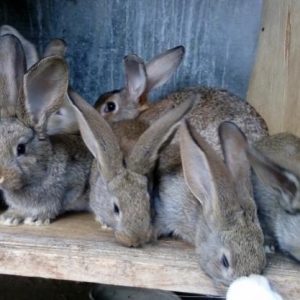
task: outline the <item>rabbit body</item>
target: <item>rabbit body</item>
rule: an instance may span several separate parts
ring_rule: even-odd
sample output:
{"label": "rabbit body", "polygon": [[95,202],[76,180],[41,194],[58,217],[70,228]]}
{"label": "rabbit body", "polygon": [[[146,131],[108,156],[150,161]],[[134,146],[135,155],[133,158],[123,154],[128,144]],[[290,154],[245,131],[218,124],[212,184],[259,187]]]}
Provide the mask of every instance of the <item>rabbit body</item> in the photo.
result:
{"label": "rabbit body", "polygon": [[[249,141],[255,142],[268,135],[267,125],[263,119],[247,101],[243,101],[233,94],[225,90],[220,90],[212,88],[202,87],[192,87],[190,88],[186,88],[180,91],[169,94],[165,99],[149,105],[149,108],[140,113],[137,117],[138,119],[149,122],[150,124],[170,109],[176,107],[191,95],[192,93],[198,95],[198,101],[194,109],[190,114],[188,119],[191,124],[201,135],[205,137],[214,150],[216,150],[222,157],[222,153],[218,133],[218,126],[224,121],[233,121],[244,133]],[[179,142],[179,137],[178,135],[172,142]]]}
{"label": "rabbit body", "polygon": [[300,260],[300,243],[299,239],[300,229],[300,195],[299,191],[300,175],[300,139],[294,135],[289,133],[281,133],[270,136],[254,143],[254,148],[249,150],[250,160],[255,172],[253,175],[253,182],[255,199],[257,204],[260,221],[265,235],[266,245],[272,248],[278,245],[280,249],[288,252],[297,259]]}

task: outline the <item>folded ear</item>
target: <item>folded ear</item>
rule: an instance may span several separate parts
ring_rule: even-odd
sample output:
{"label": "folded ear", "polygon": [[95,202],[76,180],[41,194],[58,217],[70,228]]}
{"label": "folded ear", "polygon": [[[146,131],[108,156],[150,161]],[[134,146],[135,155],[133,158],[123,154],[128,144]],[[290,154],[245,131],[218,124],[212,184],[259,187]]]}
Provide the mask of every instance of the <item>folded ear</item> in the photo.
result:
{"label": "folded ear", "polygon": [[173,136],[177,127],[180,123],[183,118],[192,110],[196,102],[197,96],[193,95],[185,101],[179,106],[175,108],[166,114],[154,123],[141,135],[134,147],[128,159],[128,167],[133,170],[137,173],[145,175],[151,172],[154,167],[160,153],[163,148],[167,146]]}
{"label": "folded ear", "polygon": [[300,181],[298,176],[280,166],[266,157],[264,154],[252,147],[247,148],[247,155],[251,165],[259,178],[265,185],[281,192],[282,196],[280,200],[282,207],[293,214],[300,207],[299,196],[299,191]]}
{"label": "folded ear", "polygon": [[46,132],[47,121],[52,114],[58,111],[64,101],[64,98],[67,92],[68,86],[68,70],[66,62],[60,57],[56,56],[45,58],[31,68],[24,77],[23,90],[23,96],[20,102],[21,108],[19,111],[20,117],[28,121],[38,131]]}
{"label": "folded ear", "polygon": [[74,108],[82,138],[92,154],[98,161],[102,176],[107,180],[111,180],[122,167],[122,162],[123,156],[121,152],[116,138],[111,128],[101,115],[89,104],[84,100],[74,91],[70,90],[69,92],[70,98],[74,106]]}
{"label": "folded ear", "polygon": [[236,189],[240,203],[244,209],[246,209],[250,212],[256,213],[256,207],[253,198],[253,191],[251,179],[251,168],[248,160],[246,151],[248,146],[247,138],[235,123],[226,121],[226,122],[221,123],[218,130],[222,148],[226,164],[235,183]]}
{"label": "folded ear", "polygon": [[46,57],[56,55],[63,57],[64,57],[67,49],[67,46],[64,40],[56,38],[56,39],[51,40],[46,47],[45,51],[43,56]]}
{"label": "folded ear", "polygon": [[1,88],[0,99],[0,103],[1,117],[11,117],[16,114],[16,110],[19,93],[20,89],[22,85],[25,68],[25,58],[22,46],[18,38],[13,35],[5,35],[0,37],[0,84]]}
{"label": "folded ear", "polygon": [[3,36],[1,35],[11,34],[15,36],[20,40],[21,44],[22,44],[26,59],[27,70],[31,68],[34,64],[38,62],[39,58],[38,53],[35,46],[21,35],[14,27],[8,25],[4,25],[0,27],[0,35]]}
{"label": "folded ear", "polygon": [[218,184],[219,183],[225,180],[231,180],[227,177],[228,172],[223,162],[217,154],[204,139],[196,131],[186,120],[180,127],[180,150],[184,176],[187,184],[190,190],[202,205],[204,210],[204,215],[213,218],[220,215],[220,206]]}
{"label": "folded ear", "polygon": [[144,61],[139,57],[137,55],[131,54],[133,55],[128,55],[124,57],[125,76],[126,78],[126,88],[129,95],[132,98],[138,102],[140,97],[143,93],[145,91],[147,79],[146,74]]}
{"label": "folded ear", "polygon": [[179,66],[183,58],[185,52],[185,48],[183,46],[179,46],[168,50],[158,55],[153,58],[146,64],[147,84],[147,92],[160,86],[167,82],[169,78],[173,75]]}

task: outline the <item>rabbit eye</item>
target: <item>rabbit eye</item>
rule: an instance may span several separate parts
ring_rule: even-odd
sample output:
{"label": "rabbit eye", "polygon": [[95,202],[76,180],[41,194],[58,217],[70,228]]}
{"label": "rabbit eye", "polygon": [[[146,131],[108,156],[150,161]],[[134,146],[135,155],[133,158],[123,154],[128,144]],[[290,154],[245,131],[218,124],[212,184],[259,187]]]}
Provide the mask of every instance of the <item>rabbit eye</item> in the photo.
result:
{"label": "rabbit eye", "polygon": [[19,144],[17,147],[17,155],[19,156],[25,154],[26,148],[25,144]]}
{"label": "rabbit eye", "polygon": [[114,102],[107,102],[106,107],[105,105],[105,110],[103,111],[107,112],[111,112],[115,110],[116,108],[116,106]]}
{"label": "rabbit eye", "polygon": [[221,261],[224,267],[228,269],[229,267],[229,263],[227,257],[224,255],[223,254]]}
{"label": "rabbit eye", "polygon": [[119,215],[119,208],[115,203],[114,205],[114,210],[115,214]]}

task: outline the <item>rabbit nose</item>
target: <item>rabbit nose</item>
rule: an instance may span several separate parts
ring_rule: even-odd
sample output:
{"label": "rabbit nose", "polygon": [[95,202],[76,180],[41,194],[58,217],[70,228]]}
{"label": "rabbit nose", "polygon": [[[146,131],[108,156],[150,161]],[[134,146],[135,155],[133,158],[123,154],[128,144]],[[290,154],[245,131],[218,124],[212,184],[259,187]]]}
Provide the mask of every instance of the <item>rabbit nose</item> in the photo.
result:
{"label": "rabbit nose", "polygon": [[115,236],[118,242],[122,245],[128,247],[139,247],[140,245],[140,240],[138,238],[128,235],[127,233],[118,231],[119,232],[115,232]]}

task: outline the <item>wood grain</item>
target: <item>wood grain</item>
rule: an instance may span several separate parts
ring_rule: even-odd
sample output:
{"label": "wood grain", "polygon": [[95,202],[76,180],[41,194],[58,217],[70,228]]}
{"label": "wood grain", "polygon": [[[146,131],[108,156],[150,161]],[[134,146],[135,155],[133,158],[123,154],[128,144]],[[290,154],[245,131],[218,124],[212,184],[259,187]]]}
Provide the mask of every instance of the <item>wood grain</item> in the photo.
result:
{"label": "wood grain", "polygon": [[[224,295],[224,291],[215,288],[210,279],[200,270],[193,247],[179,241],[171,240],[161,240],[155,245],[148,245],[141,249],[126,248],[117,244],[111,231],[101,229],[99,223],[95,222],[93,216],[88,214],[77,214],[75,215],[66,215],[49,226],[41,227],[34,227],[26,225],[15,227],[0,226],[0,273],[5,274],[50,278],[140,287],[155,288],[167,290],[214,295]],[[286,300],[300,299],[299,279],[300,271],[300,265],[283,256],[270,256],[265,273]]]}
{"label": "wood grain", "polygon": [[299,116],[300,108],[300,26],[300,0],[265,0],[261,31],[256,59],[250,83],[247,99],[265,119],[269,127],[271,133],[289,131],[300,136],[300,120]]}

